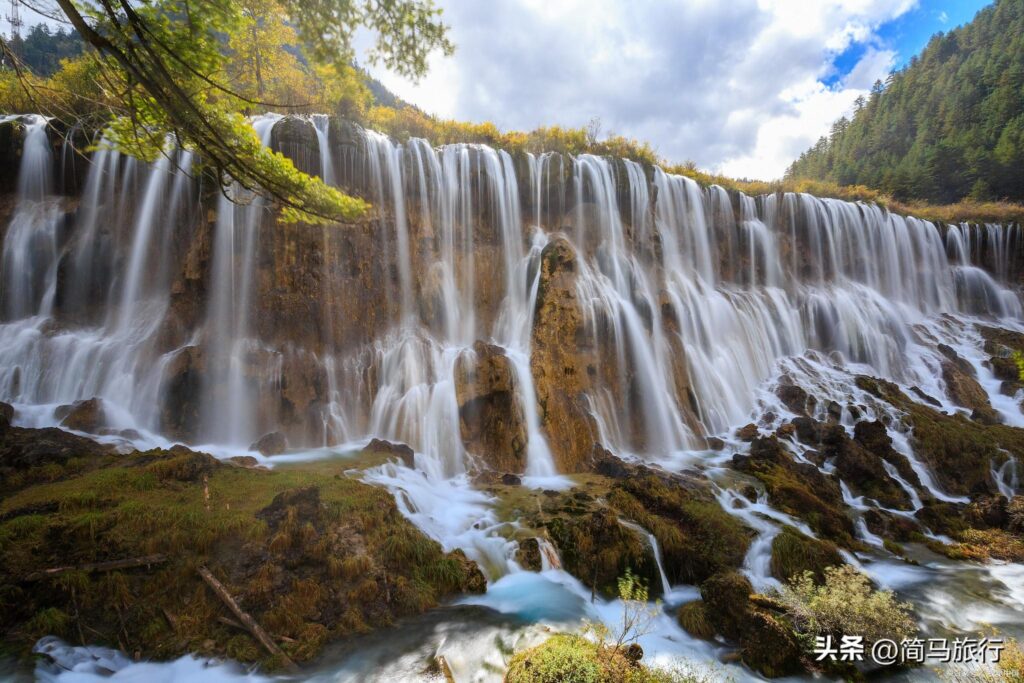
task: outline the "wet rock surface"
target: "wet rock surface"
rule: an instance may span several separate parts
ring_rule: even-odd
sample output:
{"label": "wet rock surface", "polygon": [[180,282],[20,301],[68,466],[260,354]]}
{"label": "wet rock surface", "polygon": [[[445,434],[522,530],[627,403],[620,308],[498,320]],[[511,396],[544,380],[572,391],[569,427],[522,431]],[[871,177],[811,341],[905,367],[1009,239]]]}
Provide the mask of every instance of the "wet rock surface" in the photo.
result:
{"label": "wet rock surface", "polygon": [[597,439],[597,426],[586,404],[584,393],[590,386],[590,367],[593,363],[593,352],[585,332],[583,314],[576,292],[577,254],[566,238],[554,237],[541,254],[541,268],[533,326],[531,367],[541,419],[558,470],[564,472],[580,472]]}
{"label": "wet rock surface", "polygon": [[280,432],[271,432],[263,436],[249,447],[250,451],[258,452],[265,456],[270,456],[279,455],[285,453],[288,448],[288,444],[286,436]]}
{"label": "wet rock surface", "polygon": [[104,406],[102,401],[99,397],[86,400],[78,401],[74,403],[57,407],[54,412],[54,417],[59,420],[62,427],[72,430],[90,433],[98,433],[106,424],[106,418]]}
{"label": "wet rock surface", "polygon": [[518,380],[510,360],[501,347],[479,341],[472,346],[472,352],[463,352],[456,365],[455,385],[462,439],[468,452],[477,456],[489,467],[498,471],[521,474],[526,468],[527,430],[521,404],[518,398]]}
{"label": "wet rock surface", "polygon": [[407,444],[393,443],[380,439],[373,438],[363,450],[363,452],[373,454],[381,454],[387,456],[396,458],[407,467],[414,467],[415,453]]}

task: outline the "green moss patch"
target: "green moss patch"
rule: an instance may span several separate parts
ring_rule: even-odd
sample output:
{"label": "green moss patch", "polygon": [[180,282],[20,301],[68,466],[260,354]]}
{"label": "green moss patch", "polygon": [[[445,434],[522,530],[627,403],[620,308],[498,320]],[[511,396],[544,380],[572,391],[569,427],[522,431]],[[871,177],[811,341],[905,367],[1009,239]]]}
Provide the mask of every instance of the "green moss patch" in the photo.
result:
{"label": "green moss patch", "polygon": [[[28,485],[0,502],[0,630],[5,641],[25,653],[41,635],[55,633],[76,642],[103,643],[151,658],[171,658],[187,652],[224,656],[272,667],[276,665],[199,577],[196,568],[204,565],[295,662],[311,659],[328,640],[390,624],[397,616],[425,611],[447,595],[483,584],[478,568],[459,553],[446,554],[401,515],[389,493],[345,476],[336,463],[284,468],[273,471],[227,466],[207,455],[182,449],[125,455],[55,481]],[[151,555],[165,556],[165,562],[113,571],[74,570],[83,566]],[[30,580],[33,573],[56,567],[73,568],[50,578]]]}

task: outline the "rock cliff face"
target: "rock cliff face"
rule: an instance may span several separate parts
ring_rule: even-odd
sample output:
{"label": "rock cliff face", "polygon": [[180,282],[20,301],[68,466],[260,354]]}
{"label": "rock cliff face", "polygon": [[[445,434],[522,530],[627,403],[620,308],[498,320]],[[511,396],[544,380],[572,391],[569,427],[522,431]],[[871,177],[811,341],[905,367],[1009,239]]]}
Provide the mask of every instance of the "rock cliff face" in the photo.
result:
{"label": "rock cliff face", "polygon": [[565,238],[555,238],[542,251],[532,339],[532,368],[542,422],[548,435],[558,469],[565,472],[584,471],[587,467],[587,460],[598,440],[597,426],[586,402],[586,391],[591,388],[596,366],[596,358],[584,325],[582,306],[577,296],[576,279],[578,272],[577,254]]}

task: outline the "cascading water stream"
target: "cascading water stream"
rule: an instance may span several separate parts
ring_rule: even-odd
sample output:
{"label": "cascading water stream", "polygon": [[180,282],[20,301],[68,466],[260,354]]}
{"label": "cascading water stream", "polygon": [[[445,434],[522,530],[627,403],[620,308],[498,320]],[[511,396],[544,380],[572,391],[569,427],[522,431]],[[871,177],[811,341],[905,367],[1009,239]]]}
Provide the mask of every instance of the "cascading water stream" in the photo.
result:
{"label": "cascading water stream", "polygon": [[[257,438],[251,386],[247,386],[246,375],[247,354],[254,349],[255,341],[249,337],[249,323],[252,287],[260,227],[266,208],[264,198],[247,191],[236,183],[223,191],[219,199],[213,249],[212,292],[205,328],[209,336],[210,370],[206,378],[204,414],[206,418],[204,433],[210,442],[244,446]],[[264,115],[253,120],[253,127],[263,146],[269,146],[274,125],[282,117],[275,115]]]}
{"label": "cascading water stream", "polygon": [[53,159],[48,132],[48,121],[39,115],[28,118],[17,184],[17,201],[15,213],[6,231],[0,264],[3,310],[7,320],[37,315],[47,316],[52,308],[58,255],[57,236],[59,214],[52,198]]}

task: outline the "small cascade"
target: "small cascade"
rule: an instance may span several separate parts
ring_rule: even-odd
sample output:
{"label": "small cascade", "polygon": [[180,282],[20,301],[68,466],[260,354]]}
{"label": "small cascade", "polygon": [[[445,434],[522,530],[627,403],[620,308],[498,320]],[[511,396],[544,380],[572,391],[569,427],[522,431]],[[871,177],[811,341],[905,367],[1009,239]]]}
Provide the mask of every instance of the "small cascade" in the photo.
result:
{"label": "small cascade", "polygon": [[311,117],[318,143],[320,164],[320,177],[327,184],[332,186],[336,185],[336,174],[330,139],[330,118],[323,114],[316,114]]}
{"label": "small cascade", "polygon": [[[266,209],[264,199],[246,190],[236,183],[223,191],[218,201],[217,216],[213,246],[211,292],[205,330],[209,338],[210,371],[205,378],[204,437],[211,442],[245,446],[258,438],[255,422],[253,395],[258,390],[247,381],[249,356],[258,352],[258,343],[249,337],[252,286],[259,233]],[[269,147],[273,126],[281,117],[274,115],[264,115],[253,120],[253,126],[263,145]]]}
{"label": "small cascade", "polygon": [[991,474],[993,480],[998,488],[999,492],[1008,499],[1012,499],[1021,488],[1020,483],[1018,462],[1015,457],[1009,456],[1005,462],[997,469],[993,467]]}
{"label": "small cascade", "polygon": [[557,570],[562,570],[562,564],[556,548],[545,538],[538,537],[537,540],[541,558],[542,571]]}
{"label": "small cascade", "polygon": [[153,271],[147,256],[152,250],[153,235],[159,228],[159,218],[167,192],[167,186],[172,179],[171,166],[174,160],[175,152],[168,139],[165,149],[153,167],[149,170],[142,201],[137,211],[127,272],[123,286],[116,328],[121,333],[131,330],[136,322],[139,302],[144,299],[143,291],[144,277]]}
{"label": "small cascade", "polygon": [[52,197],[53,158],[48,133],[48,121],[40,116],[26,117],[25,126],[26,130],[17,184],[15,213],[6,231],[0,263],[0,299],[3,303],[3,314],[9,321],[35,315],[48,315],[52,309],[58,257],[58,227],[59,213]]}
{"label": "small cascade", "polygon": [[658,570],[661,586],[660,585],[662,596],[668,596],[671,592],[671,586],[664,569],[660,547],[656,538],[653,534],[637,524],[627,520],[619,519],[619,523],[633,531],[645,539],[650,547]]}
{"label": "small cascade", "polygon": [[726,512],[742,521],[744,525],[754,530],[758,534],[751,544],[744,561],[743,571],[758,592],[765,592],[780,585],[778,580],[771,576],[771,557],[772,543],[781,530],[782,525],[792,526],[808,537],[816,537],[809,527],[801,521],[771,507],[764,492],[760,492],[756,500],[752,502],[736,491],[716,485],[716,496],[719,503]]}

